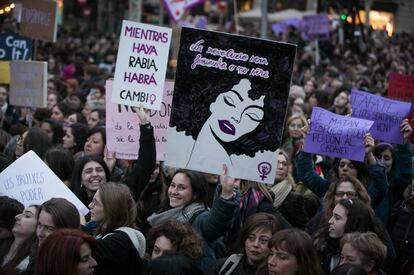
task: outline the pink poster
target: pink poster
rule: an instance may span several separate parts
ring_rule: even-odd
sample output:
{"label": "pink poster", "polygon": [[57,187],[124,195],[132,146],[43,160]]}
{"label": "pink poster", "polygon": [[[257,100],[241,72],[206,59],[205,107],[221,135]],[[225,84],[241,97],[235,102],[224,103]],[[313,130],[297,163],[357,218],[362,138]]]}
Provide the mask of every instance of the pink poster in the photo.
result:
{"label": "pink poster", "polygon": [[[107,115],[106,116],[106,125],[107,147],[110,152],[115,152],[117,159],[137,159],[138,157],[140,132],[139,125],[139,120],[133,109],[129,106],[113,103],[107,99],[106,104]],[[168,127],[171,109],[171,105],[174,86],[174,82],[166,80],[164,87],[164,91],[163,100],[159,111],[150,110],[150,121],[154,128],[155,141],[156,141],[157,160],[164,160],[165,156],[165,149],[167,142],[167,137]],[[106,83],[106,97],[111,98],[112,87],[113,81],[109,79]]]}

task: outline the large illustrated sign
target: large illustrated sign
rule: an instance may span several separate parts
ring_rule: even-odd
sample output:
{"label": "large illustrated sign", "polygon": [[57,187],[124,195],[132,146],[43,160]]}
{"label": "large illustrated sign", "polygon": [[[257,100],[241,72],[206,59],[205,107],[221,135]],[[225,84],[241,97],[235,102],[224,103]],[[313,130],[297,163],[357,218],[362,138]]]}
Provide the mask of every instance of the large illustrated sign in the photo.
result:
{"label": "large illustrated sign", "polygon": [[10,103],[16,106],[37,107],[42,108],[47,106],[47,62],[33,61],[12,61],[10,67]]}
{"label": "large illustrated sign", "polygon": [[89,211],[88,209],[71,191],[36,154],[35,152],[29,151],[15,161],[0,174],[0,196],[8,196],[14,198],[22,203],[26,207],[30,205],[40,205],[44,202],[52,198],[64,198],[74,204],[82,215],[86,215]]}
{"label": "large illustrated sign", "polygon": [[[124,105],[112,103],[107,99],[106,104],[107,117],[106,115],[106,135],[108,150],[111,152],[115,152],[116,159],[138,159],[140,133],[139,120],[136,113],[131,107]],[[156,156],[157,160],[165,160],[165,155],[168,130],[168,126],[170,115],[174,81],[166,81],[164,87],[164,98],[159,111],[151,110],[150,113],[150,121],[154,128],[154,133],[156,144]],[[113,81],[109,79],[106,83],[106,96],[111,97]]]}
{"label": "large illustrated sign", "polygon": [[394,100],[353,89],[351,94],[352,116],[355,117],[374,121],[374,124],[371,130],[371,133],[374,138],[385,142],[401,144],[403,143],[403,134],[400,130],[400,125],[410,112],[411,108],[411,103]]}
{"label": "large illustrated sign", "polygon": [[365,134],[369,132],[374,122],[372,121],[346,116],[337,115],[319,107],[314,107],[311,116],[311,128],[309,133],[306,137],[304,151],[310,153],[311,153],[340,158],[345,158],[358,161],[363,161],[365,156],[364,139]]}
{"label": "large illustrated sign", "polygon": [[171,42],[171,29],[167,28],[143,24],[130,21],[124,20],[122,25],[113,86],[113,90],[111,102],[131,106],[140,106],[141,104],[148,109],[159,110],[161,105],[167,66],[170,42]]}
{"label": "large illustrated sign", "polygon": [[222,164],[227,164],[229,175],[238,178],[268,183],[273,183],[275,174],[276,160],[275,150],[280,146],[293,65],[296,49],[295,45],[215,32],[194,29],[183,27],[179,52],[167,148],[166,163],[171,166],[218,174],[222,173]]}

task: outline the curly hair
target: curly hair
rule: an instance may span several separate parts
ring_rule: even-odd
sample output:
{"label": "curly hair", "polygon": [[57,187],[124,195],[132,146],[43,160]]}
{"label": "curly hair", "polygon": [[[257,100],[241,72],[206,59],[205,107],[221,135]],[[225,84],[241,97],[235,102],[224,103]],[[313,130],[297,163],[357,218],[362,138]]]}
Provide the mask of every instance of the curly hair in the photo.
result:
{"label": "curly hair", "polygon": [[[180,49],[177,68],[173,102],[173,108],[171,114],[170,127],[175,127],[178,132],[184,131],[185,135],[190,136],[196,141],[201,129],[211,114],[210,109],[210,104],[215,101],[218,95],[228,91],[244,77],[251,82],[250,99],[257,100],[264,95],[264,116],[260,123],[255,130],[242,136],[235,141],[221,144],[229,155],[246,155],[253,158],[258,151],[262,152],[266,150],[275,151],[280,145],[282,138],[282,127],[275,127],[283,124],[286,112],[289,87],[291,74],[293,70],[293,63],[295,52],[290,44],[277,44],[273,42],[254,40],[241,36],[237,36],[237,44],[230,37],[212,32],[205,33],[184,28],[182,32],[187,34],[181,36]],[[266,68],[269,72],[269,78],[253,77],[248,74],[240,75],[233,71],[215,69],[199,66],[194,71],[191,67],[197,52],[187,51],[193,43],[201,39],[208,41],[208,46],[224,49],[230,48],[237,52],[256,53],[258,48],[262,50],[260,55],[271,61]],[[251,65],[242,61],[230,60],[231,64],[242,66]]]}
{"label": "curly hair", "polygon": [[148,244],[149,253],[152,254],[156,240],[160,237],[163,236],[169,239],[176,251],[183,254],[189,256],[195,263],[201,258],[203,254],[202,241],[201,237],[199,236],[189,224],[183,224],[175,220],[171,220],[154,227],[149,231],[147,240]]}

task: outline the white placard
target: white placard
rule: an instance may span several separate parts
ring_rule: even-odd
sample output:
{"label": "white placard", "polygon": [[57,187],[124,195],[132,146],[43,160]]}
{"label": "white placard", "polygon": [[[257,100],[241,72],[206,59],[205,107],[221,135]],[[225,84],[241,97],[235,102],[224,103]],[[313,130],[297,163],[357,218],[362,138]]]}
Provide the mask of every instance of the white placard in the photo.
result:
{"label": "white placard", "polygon": [[0,194],[14,198],[22,203],[26,207],[30,205],[40,205],[44,202],[52,198],[64,198],[74,204],[82,215],[85,215],[90,211],[53,172],[37,155],[34,151],[29,151],[15,161],[0,174]]}
{"label": "white placard", "polygon": [[156,110],[160,109],[163,96],[163,92],[172,30],[169,28],[155,26],[123,20],[117,57],[111,102],[121,104],[132,106],[140,106],[141,104],[146,108]]}

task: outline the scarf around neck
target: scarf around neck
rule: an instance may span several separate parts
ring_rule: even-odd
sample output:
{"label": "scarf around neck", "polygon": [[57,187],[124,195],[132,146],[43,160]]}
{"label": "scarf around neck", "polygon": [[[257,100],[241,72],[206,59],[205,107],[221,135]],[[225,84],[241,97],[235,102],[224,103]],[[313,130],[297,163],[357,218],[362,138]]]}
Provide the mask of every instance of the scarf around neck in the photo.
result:
{"label": "scarf around neck", "polygon": [[159,224],[172,219],[177,220],[182,223],[184,223],[189,222],[195,213],[202,211],[207,211],[207,210],[203,204],[197,203],[193,203],[185,207],[178,207],[167,210],[160,213],[155,213],[148,217],[148,223],[152,226]]}
{"label": "scarf around neck", "polygon": [[275,208],[279,208],[282,204],[286,198],[292,190],[292,186],[288,181],[287,179],[284,180],[276,184],[272,187],[270,189],[271,192],[275,195],[273,203],[273,205]]}

